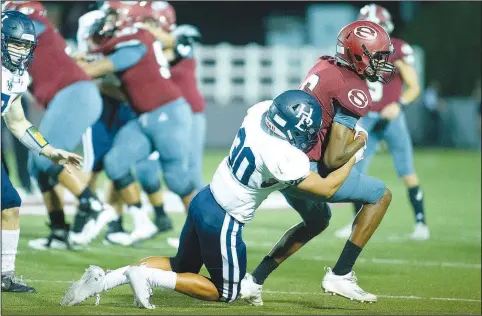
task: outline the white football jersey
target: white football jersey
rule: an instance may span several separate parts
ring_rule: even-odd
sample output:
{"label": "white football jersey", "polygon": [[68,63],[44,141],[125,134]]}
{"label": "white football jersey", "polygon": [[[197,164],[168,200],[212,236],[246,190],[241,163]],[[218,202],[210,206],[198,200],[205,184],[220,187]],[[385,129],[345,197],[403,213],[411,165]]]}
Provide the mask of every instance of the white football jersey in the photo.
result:
{"label": "white football jersey", "polygon": [[268,100],[257,104],[250,108],[234,141],[229,156],[225,158],[217,168],[210,186],[213,196],[221,207],[239,222],[246,223],[252,219],[255,211],[271,192],[283,189],[300,181],[309,175],[310,167],[309,159],[305,153],[293,146],[288,142],[270,134],[267,129],[263,129],[262,124],[264,124],[263,115],[270,107],[272,100]]}
{"label": "white football jersey", "polygon": [[1,102],[2,100],[1,111],[3,117],[8,111],[13,101],[20,95],[24,93],[27,89],[30,81],[29,75],[26,70],[21,76],[13,73],[6,68],[2,66],[2,79]]}

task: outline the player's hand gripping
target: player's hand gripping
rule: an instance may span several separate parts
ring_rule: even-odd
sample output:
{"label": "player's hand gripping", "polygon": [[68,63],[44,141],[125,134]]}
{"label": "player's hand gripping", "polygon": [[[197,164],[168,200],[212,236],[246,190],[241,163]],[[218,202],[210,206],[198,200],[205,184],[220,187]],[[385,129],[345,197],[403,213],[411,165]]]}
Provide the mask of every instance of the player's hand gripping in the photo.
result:
{"label": "player's hand gripping", "polygon": [[355,134],[354,139],[361,138],[364,140],[365,144],[363,147],[356,152],[355,157],[356,161],[354,162],[357,163],[363,159],[364,150],[368,147],[367,146],[368,132],[362,127],[357,123],[355,126]]}
{"label": "player's hand gripping", "polygon": [[69,173],[73,170],[69,168],[73,167],[79,170],[82,166],[83,158],[76,154],[72,153],[59,149],[54,148],[53,146],[47,145],[42,149],[41,154],[48,158],[53,162],[60,165],[64,166]]}

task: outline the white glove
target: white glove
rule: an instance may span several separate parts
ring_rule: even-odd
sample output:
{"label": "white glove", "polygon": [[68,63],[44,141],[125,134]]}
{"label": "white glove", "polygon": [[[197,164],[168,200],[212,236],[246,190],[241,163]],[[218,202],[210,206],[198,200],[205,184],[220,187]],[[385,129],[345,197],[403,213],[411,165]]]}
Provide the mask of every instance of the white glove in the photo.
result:
{"label": "white glove", "polygon": [[184,24],[185,25],[180,25],[175,28],[171,33],[174,37],[184,36],[188,38],[196,39],[201,37],[201,35],[197,27],[196,27],[192,25]]}
{"label": "white glove", "polygon": [[355,132],[354,139],[355,139],[362,133],[366,135],[366,139],[365,144],[363,148],[364,149],[368,148],[367,147],[368,133],[359,123],[356,123],[355,128]]}
{"label": "white glove", "polygon": [[356,159],[355,164],[362,160],[364,157],[364,151],[366,148],[366,146],[363,147],[356,152],[355,157]]}

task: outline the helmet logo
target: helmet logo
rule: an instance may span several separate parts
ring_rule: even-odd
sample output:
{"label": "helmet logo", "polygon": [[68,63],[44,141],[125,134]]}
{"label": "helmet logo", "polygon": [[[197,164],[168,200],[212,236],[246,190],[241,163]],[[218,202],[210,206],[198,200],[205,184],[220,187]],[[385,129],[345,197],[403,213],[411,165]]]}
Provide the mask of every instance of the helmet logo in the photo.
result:
{"label": "helmet logo", "polygon": [[300,126],[304,124],[307,126],[305,127],[310,127],[313,123],[312,116],[313,110],[311,107],[308,113],[304,110],[305,106],[305,104],[301,104],[301,107],[296,116],[297,118],[301,118],[300,119],[296,126],[299,130],[304,132],[307,130]]}
{"label": "helmet logo", "polygon": [[373,40],[377,38],[379,36],[378,35],[377,31],[372,28],[368,26],[360,26],[354,29],[354,35],[362,39],[369,40]]}
{"label": "helmet logo", "polygon": [[348,92],[348,98],[350,102],[351,103],[356,107],[361,108],[365,108],[368,104],[368,98],[366,94],[361,90],[357,89],[353,89]]}

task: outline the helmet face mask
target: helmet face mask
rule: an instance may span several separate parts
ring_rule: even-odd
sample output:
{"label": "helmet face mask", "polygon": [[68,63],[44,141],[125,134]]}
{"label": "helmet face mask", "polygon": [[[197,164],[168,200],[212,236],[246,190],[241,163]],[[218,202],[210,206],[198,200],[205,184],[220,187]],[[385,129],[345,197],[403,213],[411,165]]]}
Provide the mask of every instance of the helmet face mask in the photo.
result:
{"label": "helmet face mask", "polygon": [[32,21],[25,15],[17,11],[6,11],[2,13],[2,31],[1,52],[2,66],[13,72],[22,75],[32,61],[34,56],[34,52],[37,42],[35,31]]}
{"label": "helmet face mask", "polygon": [[379,25],[373,22],[367,21],[357,21],[351,23],[343,28],[338,35],[337,51],[335,56],[338,63],[347,67],[358,74],[363,79],[373,82],[380,82],[387,84],[391,79],[395,72],[395,67],[388,61],[390,56],[394,53],[393,45],[387,32]]}

